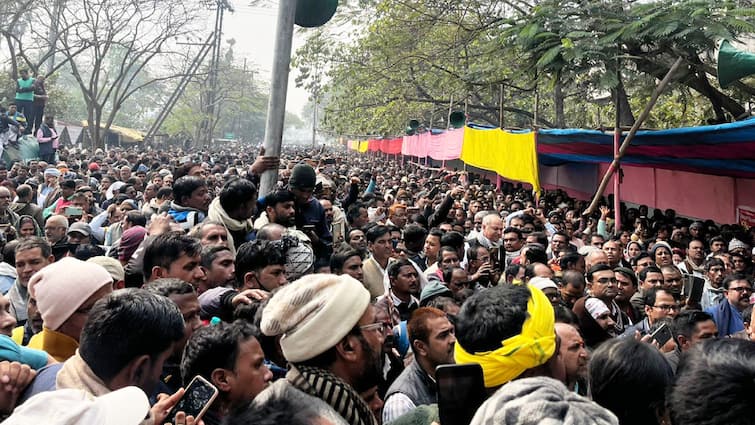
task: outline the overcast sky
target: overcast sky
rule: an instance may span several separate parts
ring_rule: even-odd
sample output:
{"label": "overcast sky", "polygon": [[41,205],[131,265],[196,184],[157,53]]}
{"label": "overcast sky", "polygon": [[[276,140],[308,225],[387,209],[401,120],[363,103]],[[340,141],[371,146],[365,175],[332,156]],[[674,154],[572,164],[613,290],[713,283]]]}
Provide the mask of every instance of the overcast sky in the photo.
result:
{"label": "overcast sky", "polygon": [[[241,0],[231,1],[236,12],[224,14],[224,41],[233,37],[236,41],[234,49],[239,62],[243,62],[244,57],[253,62],[264,75],[254,77],[263,79],[269,83],[274,54],[274,45],[277,15],[277,5],[267,8],[247,6],[248,2]],[[307,91],[295,87],[294,79],[297,71],[292,70],[289,80],[286,110],[300,116],[301,111],[308,99]],[[304,37],[299,35],[295,31],[292,52],[304,43]],[[213,12],[211,18],[215,18]]]}

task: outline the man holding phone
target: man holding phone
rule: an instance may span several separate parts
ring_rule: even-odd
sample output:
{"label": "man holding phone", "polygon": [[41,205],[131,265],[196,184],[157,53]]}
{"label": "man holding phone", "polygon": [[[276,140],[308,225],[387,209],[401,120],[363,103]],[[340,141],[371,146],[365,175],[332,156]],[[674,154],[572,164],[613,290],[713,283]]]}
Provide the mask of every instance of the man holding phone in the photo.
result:
{"label": "man holding phone", "polygon": [[655,322],[664,318],[669,318],[673,319],[678,314],[680,309],[679,302],[679,294],[674,291],[661,287],[652,287],[645,295],[645,304],[644,311],[646,317],[640,322],[626,329],[622,336],[627,336],[634,337],[639,332],[640,336],[648,333]]}
{"label": "man holding phone", "polygon": [[703,342],[708,339],[716,338],[718,334],[717,328],[712,316],[705,312],[698,310],[688,310],[682,312],[674,318],[671,328],[672,335],[676,343],[676,349],[668,353],[664,354],[675,374],[682,353],[686,352],[698,344]]}
{"label": "man holding phone", "polygon": [[430,307],[423,307],[416,310],[412,315],[407,325],[408,338],[411,343],[415,359],[398,377],[388,389],[383,410],[383,423],[387,424],[418,406],[437,403],[437,390],[435,372],[439,365],[454,364],[454,345],[456,340],[453,326],[443,311]]}
{"label": "man holding phone", "polygon": [[333,242],[332,235],[328,228],[324,209],[317,199],[313,195],[316,184],[316,172],[309,164],[301,163],[294,166],[287,186],[294,196],[296,212],[295,217],[297,228],[302,230],[310,239],[317,258],[329,258],[333,250]]}
{"label": "man holding phone", "polygon": [[[234,409],[249,403],[268,386],[273,376],[271,371],[264,363],[265,357],[258,340],[259,330],[244,320],[238,320],[230,324],[224,323],[199,329],[188,341],[181,365],[181,373],[185,388],[190,388],[190,382],[199,375],[218,389],[218,396],[207,409],[203,419],[206,425],[218,424]],[[203,407],[208,401],[198,398],[196,402]]]}

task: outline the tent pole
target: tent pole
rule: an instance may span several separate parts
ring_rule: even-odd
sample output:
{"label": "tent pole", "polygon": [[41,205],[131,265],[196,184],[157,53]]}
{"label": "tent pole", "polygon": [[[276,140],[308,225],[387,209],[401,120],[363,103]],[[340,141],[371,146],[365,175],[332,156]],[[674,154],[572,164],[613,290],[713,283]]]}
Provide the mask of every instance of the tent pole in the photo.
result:
{"label": "tent pole", "polygon": [[[619,91],[617,88],[615,99],[615,110],[616,110],[613,152],[617,165],[617,171],[613,174],[614,182],[614,220],[614,234],[618,235],[621,228],[621,211],[620,206],[621,178],[620,157],[619,153],[621,136],[621,105],[619,95]],[[620,70],[621,59],[617,58],[616,65],[616,69],[617,81],[621,81]]]}
{"label": "tent pole", "polygon": [[651,98],[639,117],[635,122],[627,136],[624,140],[620,147],[618,154],[611,163],[602,180],[597,190],[591,203],[582,215],[589,215],[594,211],[609,182],[610,178],[617,169],[618,162],[625,153],[639,128],[644,122],[657,101],[659,96],[671,80],[673,75],[683,62],[683,58],[679,57],[666,74],[661,82],[657,85],[652,94]]}

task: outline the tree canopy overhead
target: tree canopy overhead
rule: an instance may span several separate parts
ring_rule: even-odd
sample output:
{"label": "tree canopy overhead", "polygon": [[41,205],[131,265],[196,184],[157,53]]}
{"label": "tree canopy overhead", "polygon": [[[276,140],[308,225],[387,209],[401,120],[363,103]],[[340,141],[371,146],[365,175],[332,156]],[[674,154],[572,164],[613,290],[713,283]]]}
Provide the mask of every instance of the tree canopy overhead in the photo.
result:
{"label": "tree canopy overhead", "polygon": [[[730,121],[749,116],[748,105],[755,93],[753,79],[745,79],[724,90],[717,85],[715,65],[715,50],[720,39],[749,40],[755,32],[755,12],[750,1],[718,0],[662,0],[646,2],[612,0],[594,1],[543,0],[539,2],[479,0],[461,2],[447,1],[380,0],[371,4],[360,4],[361,13],[345,7],[340,22],[312,32],[308,42],[297,51],[294,63],[300,71],[297,83],[321,97],[326,109],[320,127],[344,135],[390,135],[402,133],[409,119],[415,118],[430,126],[445,128],[449,110],[464,109],[472,121],[511,127],[611,127],[614,123],[618,99],[621,124],[632,125],[635,112],[644,106],[658,79],[662,78],[678,56],[685,61],[674,82],[660,100],[645,126],[668,127]],[[349,38],[340,33],[345,22],[355,29]]]}

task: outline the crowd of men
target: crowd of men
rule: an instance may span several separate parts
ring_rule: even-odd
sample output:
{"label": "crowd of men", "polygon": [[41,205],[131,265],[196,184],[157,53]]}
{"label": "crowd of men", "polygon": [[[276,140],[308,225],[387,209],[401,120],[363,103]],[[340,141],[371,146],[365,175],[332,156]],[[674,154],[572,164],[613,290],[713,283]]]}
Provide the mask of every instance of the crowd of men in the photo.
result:
{"label": "crowd of men", "polygon": [[[621,205],[622,228],[615,228],[609,198],[595,215],[583,214],[587,205],[558,190],[535,196],[519,185],[504,183],[497,188],[481,174],[425,167],[409,160],[350,153],[342,149],[287,149],[280,158],[231,144],[197,152],[166,149],[59,150],[53,162],[41,160],[0,166],[0,293],[0,410],[8,424],[48,423],[191,424],[200,422],[184,412],[171,412],[194,377],[202,377],[219,391],[200,420],[205,424],[439,424],[438,366],[480,364],[487,399],[474,414],[472,424],[752,424],[755,383],[755,326],[752,315],[754,230],[679,217],[673,212]],[[278,187],[263,196],[258,191],[260,174],[278,168]]]}

